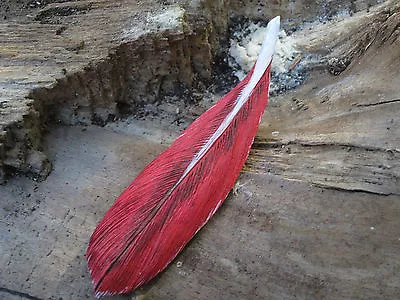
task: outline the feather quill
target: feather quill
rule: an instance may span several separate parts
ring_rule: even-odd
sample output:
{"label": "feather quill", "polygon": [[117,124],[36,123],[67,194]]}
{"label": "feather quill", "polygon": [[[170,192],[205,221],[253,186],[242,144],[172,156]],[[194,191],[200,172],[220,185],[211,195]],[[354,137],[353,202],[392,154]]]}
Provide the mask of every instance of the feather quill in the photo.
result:
{"label": "feather quill", "polygon": [[280,18],[276,16],[268,25],[264,41],[256,64],[243,81],[189,126],[177,139],[173,144],[144,169],[118,198],[98,225],[90,240],[86,255],[95,290],[97,297],[116,294],[127,293],[149,281],[167,266],[206,222],[211,218],[224,201],[234,184],[246,160],[268,99],[268,95],[271,63],[279,30]]}

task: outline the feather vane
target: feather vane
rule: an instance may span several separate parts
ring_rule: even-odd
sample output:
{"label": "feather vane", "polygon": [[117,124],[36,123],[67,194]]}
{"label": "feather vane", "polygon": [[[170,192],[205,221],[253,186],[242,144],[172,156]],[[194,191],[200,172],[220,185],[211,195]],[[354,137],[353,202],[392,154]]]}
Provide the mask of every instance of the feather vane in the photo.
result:
{"label": "feather vane", "polygon": [[149,281],[166,267],[219,208],[232,188],[247,158],[264,110],[267,105],[271,63],[279,28],[279,16],[269,23],[265,39],[258,60],[253,68],[243,81],[196,120],[181,134],[173,144],[144,169],[118,198],[98,225],[91,237],[87,251],[88,264],[97,297],[116,294],[127,293]]}

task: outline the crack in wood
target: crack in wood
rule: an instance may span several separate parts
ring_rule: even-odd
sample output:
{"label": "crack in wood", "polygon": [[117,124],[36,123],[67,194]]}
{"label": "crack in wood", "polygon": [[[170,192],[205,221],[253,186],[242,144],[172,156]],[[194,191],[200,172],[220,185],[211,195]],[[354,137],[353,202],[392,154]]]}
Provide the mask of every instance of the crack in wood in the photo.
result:
{"label": "crack in wood", "polygon": [[364,193],[368,194],[384,196],[388,196],[393,195],[390,193],[376,192],[363,189],[357,189],[343,188],[338,186],[334,186],[321,183],[313,183],[314,186],[331,190],[333,190],[351,193]]}
{"label": "crack in wood", "polygon": [[0,287],[0,292],[3,292],[12,295],[21,297],[26,299],[37,300],[44,300],[41,298],[39,298],[28,294],[23,292],[21,292],[14,290],[3,287]]}
{"label": "crack in wood", "polygon": [[367,151],[375,151],[375,152],[379,151],[385,153],[400,153],[399,149],[388,149],[376,147],[371,147],[363,146],[347,143],[334,143],[336,142],[330,143],[322,142],[304,141],[296,140],[284,142],[279,141],[274,139],[264,140],[256,137],[251,149],[267,149],[280,148],[288,146],[292,146],[313,147],[334,147],[351,148],[349,151],[353,149],[358,150],[356,149]]}
{"label": "crack in wood", "polygon": [[391,99],[393,100],[382,101],[374,103],[362,104],[358,104],[355,106],[360,107],[365,107],[376,106],[380,105],[389,104],[393,103],[400,102],[400,99]]}
{"label": "crack in wood", "polygon": [[398,184],[400,176],[399,152],[380,148],[372,149],[356,145],[328,143],[313,143],[294,141],[284,143],[277,141],[255,141],[243,172],[260,173],[268,173],[280,176],[290,180],[299,180],[327,188],[384,195],[400,195],[400,189]]}

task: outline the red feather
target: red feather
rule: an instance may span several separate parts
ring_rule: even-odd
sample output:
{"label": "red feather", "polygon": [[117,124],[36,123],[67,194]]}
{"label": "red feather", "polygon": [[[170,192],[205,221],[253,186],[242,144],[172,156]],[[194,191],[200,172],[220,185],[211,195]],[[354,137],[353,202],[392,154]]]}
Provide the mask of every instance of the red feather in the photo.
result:
{"label": "red feather", "polygon": [[165,268],[218,209],[232,188],[244,164],[255,136],[263,112],[267,104],[270,74],[270,64],[280,19],[276,17],[272,32],[268,32],[261,53],[271,57],[260,58],[246,78],[216,104],[203,114],[186,129],[173,144],[143,170],[119,197],[103,218],[92,235],[87,252],[88,264],[97,296],[126,293],[142,285],[150,280]]}

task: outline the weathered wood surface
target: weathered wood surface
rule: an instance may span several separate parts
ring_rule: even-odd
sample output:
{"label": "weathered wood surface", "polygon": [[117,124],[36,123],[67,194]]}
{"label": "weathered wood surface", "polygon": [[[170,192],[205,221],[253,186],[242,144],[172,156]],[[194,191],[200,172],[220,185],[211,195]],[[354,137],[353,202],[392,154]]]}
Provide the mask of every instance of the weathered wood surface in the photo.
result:
{"label": "weathered wood surface", "polygon": [[[120,1],[98,0],[94,1],[71,1],[49,4],[26,19],[7,20],[0,23],[0,181],[4,172],[14,170],[33,173],[39,176],[48,175],[49,166],[44,167],[45,161],[34,162],[32,157],[41,155],[42,128],[48,120],[66,124],[93,123],[101,124],[134,110],[137,106],[156,101],[160,94],[171,93],[179,82],[191,86],[195,77],[199,80],[210,79],[212,58],[211,49],[217,51],[217,41],[213,45],[212,37],[218,34],[218,28],[212,28],[212,17],[193,13],[193,9],[202,3],[186,4],[184,0],[168,5],[163,5],[154,1]],[[213,10],[206,2],[203,13]]]}
{"label": "weathered wood surface", "polygon": [[[387,15],[376,26],[369,26],[376,16],[375,12],[356,14],[353,19],[345,19],[346,24],[335,22],[307,30],[307,35],[304,51],[323,51],[323,47],[331,48],[338,59],[351,55],[352,61],[346,70],[336,77],[315,70],[305,85],[294,91],[271,99],[247,164],[233,191],[221,209],[165,272],[134,294],[117,299],[396,299],[400,296],[400,220],[399,172],[400,126],[399,113],[400,78],[398,74],[400,51],[398,14],[389,0]],[[165,119],[154,117],[143,120],[131,119],[102,126],[54,126],[45,140],[44,146],[53,165],[53,171],[45,181],[37,182],[21,176],[10,179],[0,190],[0,299],[23,299],[30,295],[42,299],[93,299],[91,284],[84,255],[91,232],[117,196],[141,169],[162,151],[182,130],[171,117]],[[340,45],[352,44],[365,28],[373,28],[365,38],[367,49],[358,54],[353,47],[337,48],[337,35],[345,29],[348,35],[340,35]],[[76,52],[65,49],[65,43],[57,51],[78,57],[89,50],[85,47]],[[63,76],[52,65],[46,72]],[[18,74],[20,82],[30,82],[29,78]],[[103,5],[106,1],[97,1],[92,5]],[[79,38],[71,45],[80,46]],[[178,108],[170,104],[172,112]]]}
{"label": "weathered wood surface", "polygon": [[[326,79],[318,75],[311,79],[307,84],[296,91],[275,98],[266,112],[265,123],[261,124],[260,130],[247,164],[247,171],[278,174],[286,178],[311,182],[320,186],[356,191],[363,191],[386,195],[400,195],[400,120],[398,115],[400,107],[399,91],[400,79],[398,72],[400,65],[400,18],[398,5],[383,11],[373,17],[369,14],[361,14],[340,22],[318,26],[308,31],[310,36],[298,40],[304,49],[321,51],[321,45],[335,49],[331,55],[339,61],[348,61],[349,67],[339,77]],[[349,34],[343,34],[343,27],[347,30]]]}
{"label": "weathered wood surface", "polygon": [[[127,10],[140,11],[138,6],[131,4],[123,6],[114,5],[109,1],[80,1],[61,4],[52,4],[36,15],[31,16],[32,20],[9,20],[0,22],[0,130],[2,138],[0,142],[0,178],[9,166],[22,171],[35,171],[30,167],[29,157],[31,153],[41,149],[41,124],[44,112],[39,109],[41,103],[36,103],[30,96],[31,92],[38,88],[51,88],[68,73],[80,71],[92,61],[106,58],[113,42],[121,38],[122,28],[128,27],[123,23],[129,21]],[[87,14],[86,18],[82,18],[82,14]],[[94,17],[98,22],[93,22]]]}

